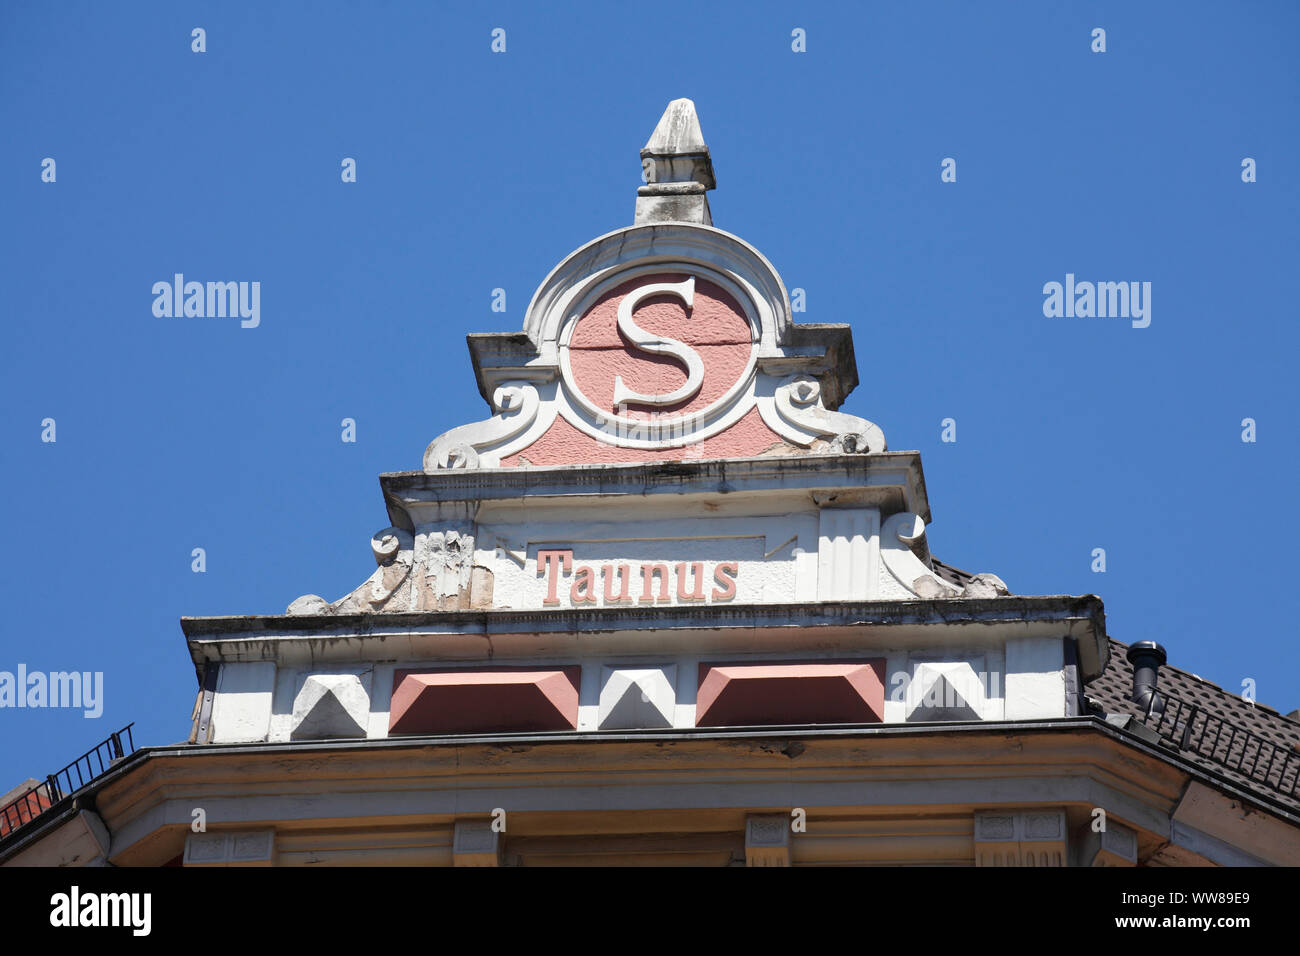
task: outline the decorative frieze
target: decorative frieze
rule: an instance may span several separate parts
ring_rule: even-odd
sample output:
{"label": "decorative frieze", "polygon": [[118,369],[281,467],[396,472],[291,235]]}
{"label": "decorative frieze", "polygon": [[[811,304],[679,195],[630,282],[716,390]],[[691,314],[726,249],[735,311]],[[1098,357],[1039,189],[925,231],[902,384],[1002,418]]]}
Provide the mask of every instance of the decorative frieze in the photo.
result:
{"label": "decorative frieze", "polygon": [[745,843],[746,865],[753,867],[789,867],[791,859],[791,818],[787,815],[773,814],[751,815],[746,818],[746,838]]}
{"label": "decorative frieze", "polygon": [[1067,820],[1065,811],[1061,809],[1007,811],[977,811],[973,817],[976,866],[1011,866],[1062,867],[1067,865]]}
{"label": "decorative frieze", "polygon": [[494,827],[491,821],[462,821],[455,821],[453,837],[453,865],[460,867],[498,867],[501,862],[501,847],[500,834]]}
{"label": "decorative frieze", "polygon": [[274,828],[251,831],[210,831],[199,833],[189,833],[186,838],[183,860],[184,866],[246,867],[255,866],[274,866],[276,861],[275,834]]}
{"label": "decorative frieze", "polygon": [[1104,829],[1097,831],[1091,825],[1082,834],[1079,847],[1079,865],[1091,867],[1136,867],[1138,844],[1136,831],[1107,817],[1104,823]]}

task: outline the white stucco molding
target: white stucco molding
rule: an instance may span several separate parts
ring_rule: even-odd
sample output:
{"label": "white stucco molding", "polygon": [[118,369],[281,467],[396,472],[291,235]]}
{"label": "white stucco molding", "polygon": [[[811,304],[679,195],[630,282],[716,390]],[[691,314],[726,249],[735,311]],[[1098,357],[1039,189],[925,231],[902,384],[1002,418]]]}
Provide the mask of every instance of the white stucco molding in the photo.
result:
{"label": "white stucco molding", "polygon": [[578,248],[557,265],[540,285],[529,304],[522,331],[543,354],[558,341],[561,326],[574,315],[574,305],[586,298],[592,289],[627,271],[629,266],[654,267],[660,271],[681,271],[697,267],[729,279],[756,310],[761,348],[766,353],[774,352],[787,341],[793,324],[788,296],[776,269],[753,246],[723,230],[701,224],[669,223],[626,227],[597,238]]}
{"label": "white stucco molding", "polygon": [[977,574],[974,580],[962,588],[941,579],[933,572],[924,522],[916,513],[901,512],[891,516],[881,526],[881,561],[891,576],[904,588],[919,597],[927,600],[949,598],[986,598],[1006,596],[1010,591],[998,576],[987,573]]}
{"label": "white stucco molding", "polygon": [[848,454],[880,453],[887,450],[885,436],[879,426],[859,417],[827,409],[823,404],[821,383],[812,375],[798,374],[779,379],[763,376],[758,392],[758,406],[766,424],[789,442],[806,448],[819,439],[829,439],[831,450]]}
{"label": "white stucco molding", "polygon": [[435,439],[425,450],[423,465],[426,472],[449,468],[499,467],[501,459],[530,444],[550,427],[558,409],[555,399],[555,384],[540,387],[530,381],[514,380],[494,388],[492,404],[497,414],[488,419],[454,428]]}
{"label": "white stucco molding", "polygon": [[[270,660],[292,668],[371,661],[479,660],[489,645],[496,661],[534,659],[543,655],[570,658],[598,653],[608,659],[621,656],[678,653],[729,655],[789,651],[790,627],[814,628],[822,651],[850,655],[887,644],[895,647],[984,646],[993,632],[1009,640],[1042,637],[1076,642],[1081,680],[1088,681],[1101,673],[1109,653],[1102,602],[1089,595],[946,600],[901,600],[834,601],[830,603],[677,605],[531,610],[492,610],[469,614],[452,611],[300,616],[251,616],[180,619],[192,660],[197,664]],[[1019,662],[1007,662],[1008,671],[1020,668]]]}
{"label": "white stucco molding", "polygon": [[[492,552],[502,546],[523,563],[522,545],[509,535],[499,540],[491,519],[483,526],[485,510],[519,507],[532,514],[547,508],[551,521],[576,521],[580,527],[602,511],[607,519],[615,510],[627,521],[643,525],[658,539],[683,503],[714,500],[724,494],[737,501],[771,500],[770,513],[786,513],[809,502],[834,500],[837,515],[847,508],[889,512],[927,507],[918,453],[884,452],[877,454],[842,454],[617,465],[543,466],[526,469],[526,480],[519,469],[494,467],[452,468],[380,476],[392,525],[372,535],[370,546],[377,568],[357,587],[334,602],[310,593],[291,602],[285,614],[296,618],[358,614],[499,608]],[[874,556],[853,582],[838,592],[839,599],[866,598],[878,576]],[[639,531],[634,527],[620,533],[636,539]],[[863,551],[875,552],[863,538]],[[874,540],[875,526],[864,533]]]}
{"label": "white stucco molding", "polygon": [[1064,660],[1064,640],[1046,635],[1046,637],[1018,637],[1007,640],[1005,647],[1004,718],[1008,720],[1025,720],[1066,716],[1067,710],[1065,677],[1063,672]]}
{"label": "white stucco molding", "polygon": [[918,452],[904,451],[875,454],[826,454],[676,461],[530,467],[525,479],[518,468],[441,469],[435,472],[405,472],[381,474],[380,483],[393,525],[408,528],[438,524],[452,516],[474,515],[484,502],[527,500],[529,504],[546,504],[546,498],[575,503],[577,497],[626,495],[629,502],[666,496],[679,501],[683,495],[713,496],[735,492],[776,493],[800,491],[837,496],[842,506],[878,507],[887,515],[905,509],[928,519],[930,511]]}
{"label": "white stucco molding", "polygon": [[[794,325],[787,290],[772,265],[747,242],[711,226],[681,222],[631,226],[597,238],[566,257],[544,280],[528,306],[522,334],[476,334],[468,337],[479,387],[495,414],[487,420],[457,427],[436,438],[426,451],[422,468],[429,473],[449,468],[492,467],[534,442],[560,416],[580,431],[604,443],[639,450],[671,449],[697,443],[727,430],[757,406],[768,426],[800,448],[826,439],[834,452],[865,453],[885,450],[883,434],[870,422],[833,412],[858,382],[849,329],[843,325]],[[741,309],[750,327],[752,350],[740,374],[709,407],[685,413],[648,416],[597,407],[577,385],[569,365],[569,340],[579,319],[608,291],[632,279],[673,272],[710,282],[725,290]]]}
{"label": "white stucco molding", "polygon": [[936,576],[932,570],[925,534],[925,523],[913,512],[900,512],[883,521],[881,532],[881,560],[888,573],[904,588],[914,594],[928,598],[958,597],[960,589]]}
{"label": "white stucco molding", "polygon": [[271,661],[249,661],[245,662],[224,662],[220,670],[213,706],[213,743],[242,743],[266,740],[271,717],[277,664]]}

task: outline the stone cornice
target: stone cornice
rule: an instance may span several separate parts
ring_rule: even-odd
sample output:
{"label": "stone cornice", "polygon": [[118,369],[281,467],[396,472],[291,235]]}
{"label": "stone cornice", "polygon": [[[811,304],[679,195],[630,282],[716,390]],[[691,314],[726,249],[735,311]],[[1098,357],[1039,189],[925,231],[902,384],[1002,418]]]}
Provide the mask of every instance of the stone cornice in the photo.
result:
{"label": "stone cornice", "polygon": [[380,482],[394,526],[411,528],[411,510],[422,505],[580,496],[723,495],[749,492],[792,491],[825,494],[847,491],[886,492],[894,488],[901,497],[900,510],[913,511],[929,524],[930,512],[919,451],[901,451],[870,454],[803,455],[734,459],[690,460],[612,465],[589,465],[516,468],[449,468],[430,473],[412,471],[380,474]]}
{"label": "stone cornice", "polygon": [[[655,632],[666,635],[698,633],[752,635],[755,639],[771,631],[787,635],[790,628],[893,629],[902,642],[917,628],[933,637],[933,628],[952,630],[1000,625],[1019,636],[1068,634],[1077,640],[1083,681],[1101,672],[1109,652],[1102,601],[1094,595],[949,599],[915,601],[826,602],[817,604],[711,605],[578,609],[417,612],[335,615],[294,615],[181,618],[193,662],[231,660],[334,659],[392,660],[436,656],[438,646],[451,652],[456,639],[556,638]],[[370,650],[357,642],[376,637]],[[550,639],[549,645],[562,648],[565,641]]]}
{"label": "stone cornice", "polygon": [[[1292,825],[1300,824],[1297,814],[1162,747],[1155,746],[1094,716],[1014,722],[998,721],[935,724],[743,728],[396,738],[378,740],[226,745],[178,745],[144,748],[129,756],[72,799],[94,802],[114,833],[114,854],[124,862],[150,862],[129,858],[167,826],[188,833],[193,799],[228,794],[231,786],[259,782],[250,799],[271,799],[285,785],[296,795],[322,790],[328,796],[346,776],[349,793],[368,792],[378,783],[386,790],[456,786],[455,779],[509,774],[512,788],[525,786],[529,774],[550,778],[566,767],[609,780],[612,773],[632,773],[643,783],[646,772],[664,772],[688,784],[696,775],[677,772],[683,767],[727,773],[736,780],[789,776],[792,763],[823,768],[818,776],[875,781],[912,779],[922,768],[945,779],[964,779],[978,786],[989,777],[1082,780],[1090,805],[1105,792],[1124,795],[1134,822],[1162,835],[1188,781],[1198,780]],[[57,827],[63,818],[52,812],[17,841],[0,841],[0,864]],[[863,745],[871,746],[872,760],[862,760]],[[602,757],[593,763],[591,747],[599,747]],[[664,762],[673,753],[674,767]]]}
{"label": "stone cornice", "polygon": [[[792,765],[817,777],[808,787],[877,787],[884,794],[930,781],[932,801],[977,805],[1030,800],[1051,779],[1064,802],[1105,803],[1119,816],[1163,839],[1169,837],[1169,819],[1189,781],[1198,780],[1292,825],[1300,824],[1296,814],[1167,750],[1153,746],[1092,716],[1015,722],[714,729],[407,738],[287,744],[199,745],[147,748],[94,783],[98,808],[115,833],[115,855],[165,821],[186,832],[192,803],[238,786],[253,801],[275,800],[280,793],[331,799],[338,795],[339,780],[348,781],[341,799],[355,801],[359,794],[390,794],[403,806],[419,804],[424,815],[442,813],[426,797],[475,790],[494,785],[508,788],[522,811],[531,791],[561,805],[572,796],[553,792],[562,773],[571,791],[613,787],[625,777],[643,788],[651,784],[689,788],[707,774],[711,800],[746,802],[740,787],[787,786]],[[918,809],[911,790],[901,806]],[[168,801],[177,807],[175,815],[162,810]],[[1007,785],[1024,780],[1028,789]]]}

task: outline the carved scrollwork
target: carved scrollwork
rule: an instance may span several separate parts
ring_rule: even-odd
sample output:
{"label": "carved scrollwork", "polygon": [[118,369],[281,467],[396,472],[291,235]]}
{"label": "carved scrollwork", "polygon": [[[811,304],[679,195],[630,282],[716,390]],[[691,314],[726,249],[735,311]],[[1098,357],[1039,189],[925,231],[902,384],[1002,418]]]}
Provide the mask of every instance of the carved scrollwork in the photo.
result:
{"label": "carved scrollwork", "polygon": [[536,419],[540,405],[540,399],[536,386],[527,382],[511,382],[498,387],[493,394],[493,408],[498,414],[486,420],[457,427],[436,438],[426,449],[423,466],[425,472],[433,472],[441,469],[491,467],[499,465],[502,452],[507,443],[528,429]]}
{"label": "carved scrollwork", "polygon": [[437,458],[437,467],[442,468],[458,469],[456,468],[471,469],[478,468],[480,464],[479,454],[470,444],[462,443],[446,446],[439,451]]}
{"label": "carved scrollwork", "polygon": [[983,598],[1003,596],[1009,593],[1005,583],[996,575],[985,573],[975,575],[964,587],[958,587],[938,577],[934,572],[923,520],[912,512],[901,512],[886,519],[881,526],[881,560],[888,572],[906,589],[922,599]]}
{"label": "carved scrollwork", "polygon": [[960,589],[938,577],[932,570],[924,523],[919,516],[911,512],[901,512],[886,519],[882,524],[880,545],[882,563],[899,584],[917,596],[928,599],[960,596]]}
{"label": "carved scrollwork", "polygon": [[388,527],[371,536],[371,547],[378,568],[369,578],[347,595],[331,603],[315,595],[304,595],[290,604],[287,613],[291,615],[334,615],[385,612],[462,610],[478,599],[478,606],[489,606],[493,586],[491,569],[475,565],[475,537],[466,528],[424,529],[415,535],[401,528]]}
{"label": "carved scrollwork", "polygon": [[408,550],[410,546],[410,535],[402,529],[390,527],[373,534],[371,541],[371,547],[377,563],[381,567],[392,562],[402,550],[403,539],[406,539]]}
{"label": "carved scrollwork", "polygon": [[410,533],[400,528],[390,527],[373,534],[371,541],[371,548],[378,568],[361,586],[337,601],[330,603],[315,595],[306,595],[297,599],[289,606],[287,613],[291,615],[311,614],[326,615],[400,609],[407,608],[389,606],[396,596],[396,605],[404,605],[399,592],[409,591],[408,583],[414,563],[414,540]]}
{"label": "carved scrollwork", "polygon": [[811,375],[802,374],[787,377],[778,383],[773,394],[773,405],[779,421],[772,423],[783,436],[805,447],[818,439],[828,439],[832,450],[847,454],[865,454],[885,451],[887,446],[883,432],[877,425],[859,417],[827,409],[822,405],[820,383]]}

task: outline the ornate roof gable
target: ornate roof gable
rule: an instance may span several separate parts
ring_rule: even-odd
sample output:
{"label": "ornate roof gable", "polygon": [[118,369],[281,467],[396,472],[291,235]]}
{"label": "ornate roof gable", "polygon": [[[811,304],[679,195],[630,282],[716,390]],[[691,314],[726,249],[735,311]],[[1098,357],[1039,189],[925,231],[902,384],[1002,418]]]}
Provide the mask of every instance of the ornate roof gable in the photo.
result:
{"label": "ornate roof gable", "polygon": [[359,587],[332,604],[310,594],[291,604],[289,614],[334,616],[375,612],[713,606],[864,600],[995,598],[1008,593],[997,576],[954,574],[932,560],[926,538],[929,507],[917,452],[890,452],[877,424],[837,410],[858,382],[849,325],[796,325],[785,285],[769,261],[747,242],[713,226],[706,193],[717,183],[692,101],[672,101],[641,153],[645,182],[638,190],[633,224],[593,240],[564,258],[543,281],[528,306],[522,331],[468,336],[479,388],[493,416],[446,431],[427,446],[421,471],[380,476],[392,525],[373,536],[376,572]]}
{"label": "ornate roof gable", "polygon": [[522,334],[474,334],[468,337],[480,390],[494,411],[492,418],[452,429],[435,439],[424,452],[424,470],[634,462],[788,454],[807,449],[861,454],[885,451],[885,436],[876,424],[835,410],[858,382],[847,325],[795,325],[783,281],[766,258],[748,243],[713,226],[704,191],[715,187],[712,167],[691,100],[671,102],[642,154],[647,183],[638,190],[635,224],[596,239],[570,254],[543,281],[528,306]]}

